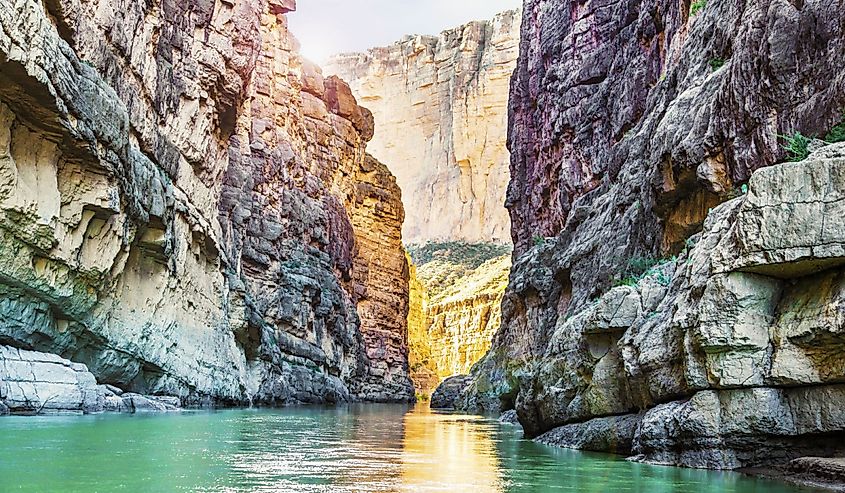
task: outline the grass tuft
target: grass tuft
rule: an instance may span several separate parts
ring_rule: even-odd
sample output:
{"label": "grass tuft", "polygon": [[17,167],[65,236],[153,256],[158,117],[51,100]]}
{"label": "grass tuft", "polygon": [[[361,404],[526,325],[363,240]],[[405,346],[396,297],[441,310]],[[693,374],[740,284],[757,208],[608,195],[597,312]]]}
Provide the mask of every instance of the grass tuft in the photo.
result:
{"label": "grass tuft", "polygon": [[809,146],[813,139],[804,135],[799,132],[796,132],[790,135],[784,135],[780,136],[784,141],[783,148],[787,153],[787,159],[791,162],[797,162],[805,160],[810,155]]}
{"label": "grass tuft", "polygon": [[694,16],[700,11],[704,8],[705,8],[707,4],[707,0],[696,0],[691,4],[690,11],[690,17]]}
{"label": "grass tuft", "polygon": [[845,116],[842,121],[831,129],[829,133],[825,136],[824,140],[829,143],[834,143],[845,142]]}

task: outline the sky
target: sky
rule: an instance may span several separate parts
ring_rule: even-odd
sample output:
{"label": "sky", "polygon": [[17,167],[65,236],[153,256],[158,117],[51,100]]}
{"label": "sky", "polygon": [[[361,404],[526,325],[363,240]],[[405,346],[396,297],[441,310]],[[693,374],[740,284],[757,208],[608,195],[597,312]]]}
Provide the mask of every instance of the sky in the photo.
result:
{"label": "sky", "polygon": [[331,55],[341,52],[363,51],[371,47],[388,45],[408,34],[436,34],[446,29],[458,26],[472,20],[492,18],[495,13],[521,6],[522,0],[297,0],[297,11],[288,14],[291,30],[301,43],[303,55],[315,62],[322,63]]}

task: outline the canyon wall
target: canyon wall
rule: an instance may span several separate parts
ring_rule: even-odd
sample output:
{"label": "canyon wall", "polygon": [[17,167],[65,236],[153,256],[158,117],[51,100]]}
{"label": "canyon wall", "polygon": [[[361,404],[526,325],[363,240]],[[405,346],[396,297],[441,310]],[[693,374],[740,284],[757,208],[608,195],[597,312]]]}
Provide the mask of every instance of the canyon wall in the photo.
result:
{"label": "canyon wall", "polygon": [[[407,213],[402,235],[412,252],[449,246],[456,254],[476,248],[500,249],[492,244],[508,243],[509,219],[504,205],[508,174],[509,155],[505,145],[509,81],[516,64],[520,10],[501,13],[489,21],[475,21],[435,36],[409,36],[390,46],[370,49],[365,53],[340,54],[332,58],[325,69],[348,81],[356,97],[373,112],[377,130],[367,150],[387,164],[398,179]],[[442,378],[465,372],[485,353],[500,318],[499,306],[510,262],[502,257],[493,262],[491,257],[469,268],[462,260],[418,263],[411,290],[412,309],[409,324],[412,376],[419,394],[428,395]],[[442,276],[451,276],[452,286],[441,286]]]}
{"label": "canyon wall", "polygon": [[510,248],[502,245],[447,242],[408,247],[414,263],[412,283],[411,303],[417,305],[409,318],[409,333],[411,341],[412,378],[419,394],[429,395],[444,378],[468,373],[474,364],[486,354],[501,320],[500,307],[511,265]]}
{"label": "canyon wall", "polygon": [[841,435],[845,434],[842,295],[845,231],[842,221],[844,147],[830,144],[845,138],[845,16],[831,2],[770,0],[714,2],[661,0],[587,1],[525,0],[519,61],[510,96],[511,181],[507,195],[515,247],[514,266],[502,306],[502,323],[489,353],[474,369],[455,403],[460,408],[493,410],[515,409],[527,435],[555,444],[593,450],[612,450],[652,462],[729,469],[784,461],[801,454],[842,454]]}
{"label": "canyon wall", "polygon": [[401,401],[414,397],[408,374],[406,321],[408,268],[401,242],[402,207],[399,188],[387,168],[366,153],[366,144],[373,134],[373,115],[357,104],[347,84],[300,59],[284,15],[296,7],[293,0],[194,1],[0,0],[0,345],[55,354],[86,366],[99,382],[135,392],[177,396],[189,404],[278,404],[358,400]]}
{"label": "canyon wall", "polygon": [[389,166],[401,186],[407,216],[403,231],[406,243],[416,244],[428,241],[458,240],[471,243],[508,241],[509,219],[504,207],[509,157],[506,147],[508,89],[518,52],[520,11],[510,11],[498,15],[490,21],[477,21],[444,32],[437,36],[409,36],[390,46],[371,49],[365,53],[336,55],[326,66],[326,71],[347,80],[358,99],[373,112],[377,129],[368,151]]}

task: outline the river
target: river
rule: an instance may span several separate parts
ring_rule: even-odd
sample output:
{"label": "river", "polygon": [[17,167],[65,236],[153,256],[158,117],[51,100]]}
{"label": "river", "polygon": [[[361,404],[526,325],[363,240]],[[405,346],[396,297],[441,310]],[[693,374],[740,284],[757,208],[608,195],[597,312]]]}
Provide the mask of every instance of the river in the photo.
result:
{"label": "river", "polygon": [[235,410],[167,414],[12,417],[0,418],[0,491],[51,492],[379,492],[503,492],[700,493],[780,493],[809,491],[735,473],[691,470],[631,463],[614,456],[556,449],[521,439],[519,429],[484,417],[430,412],[426,406],[357,405],[334,408],[307,407],[272,410]]}

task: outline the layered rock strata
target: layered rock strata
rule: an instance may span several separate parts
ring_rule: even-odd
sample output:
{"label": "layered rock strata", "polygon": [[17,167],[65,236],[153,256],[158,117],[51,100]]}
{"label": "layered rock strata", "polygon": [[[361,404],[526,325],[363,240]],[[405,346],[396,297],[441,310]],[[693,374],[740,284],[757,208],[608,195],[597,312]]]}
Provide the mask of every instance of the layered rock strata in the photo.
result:
{"label": "layered rock strata", "polygon": [[473,369],[471,381],[457,401],[459,407],[490,410],[516,409],[528,436],[544,435],[543,441],[593,450],[614,450],[654,462],[727,469],[783,461],[802,455],[842,453],[843,418],[840,278],[842,274],[842,145],[824,148],[804,162],[768,166],[803,153],[800,139],[791,138],[795,132],[825,136],[842,120],[845,107],[845,23],[836,6],[825,2],[672,2],[668,1],[578,2],[525,1],[520,57],[512,88],[509,145],[512,155],[508,205],[512,216],[515,262],[502,307],[502,325],[487,356]]}
{"label": "layered rock strata", "polygon": [[[412,378],[419,394],[429,395],[443,379],[455,375],[466,374],[488,350],[501,318],[500,306],[510,270],[510,248],[505,246],[489,244],[466,244],[458,242],[449,242],[410,247],[411,255],[419,265],[414,266],[414,278],[412,282],[411,303],[418,306],[409,319],[409,333],[411,337]],[[413,290],[415,284],[420,286]]]}
{"label": "layered rock strata", "polygon": [[248,0],[233,2],[143,2],[0,0],[0,343],[55,354],[86,365],[98,381],[139,393],[178,396],[187,403],[276,404],[357,400],[408,400],[414,393],[408,377],[406,327],[408,270],[401,244],[402,208],[399,189],[387,168],[365,153],[374,129],[371,113],[357,105],[348,86],[337,78],[323,78],[319,69],[301,60],[284,15],[294,7],[294,1]]}
{"label": "layered rock strata", "polygon": [[403,198],[408,215],[403,231],[407,243],[450,240],[469,242],[507,242],[509,227],[507,211],[503,207],[508,176],[509,155],[506,147],[508,87],[518,53],[520,11],[501,13],[489,21],[477,21],[444,32],[437,36],[409,36],[388,47],[374,48],[364,53],[338,55],[328,62],[326,70],[348,81],[354,93],[374,114],[377,128],[369,149],[372,154],[389,165],[403,191]]}
{"label": "layered rock strata", "polygon": [[[634,283],[613,288],[589,306],[568,317],[560,316],[550,328],[549,343],[532,357],[510,360],[507,370],[499,370],[503,356],[502,337],[514,337],[501,331],[491,352],[458,401],[462,407],[515,407],[526,433],[548,443],[591,450],[612,450],[652,462],[721,469],[731,469],[786,461],[799,456],[845,453],[840,440],[845,430],[845,319],[843,315],[845,244],[845,143],[823,148],[801,163],[788,163],[761,169],[752,175],[747,194],[712,209],[702,230],[677,257],[656,266]],[[560,246],[552,240],[530,251],[514,269],[511,287],[522,286],[540,300],[554,295],[536,286],[554,286],[538,266]],[[496,371],[504,371],[506,377],[497,379]]]}

